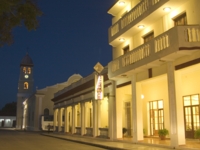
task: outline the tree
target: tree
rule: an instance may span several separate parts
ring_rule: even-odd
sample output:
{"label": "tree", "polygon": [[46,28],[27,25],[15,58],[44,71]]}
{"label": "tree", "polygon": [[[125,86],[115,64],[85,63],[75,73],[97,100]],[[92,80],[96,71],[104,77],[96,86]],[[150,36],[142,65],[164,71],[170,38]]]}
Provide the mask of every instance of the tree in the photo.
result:
{"label": "tree", "polygon": [[16,116],[16,107],[17,103],[15,102],[10,102],[12,103],[7,103],[0,111],[0,115],[3,116]]}
{"label": "tree", "polygon": [[42,15],[42,13],[40,9],[38,7],[35,1],[36,0],[0,0],[0,47],[6,44],[10,45],[13,41],[12,29],[17,26],[25,26],[28,30],[32,30],[33,28],[35,31],[39,24],[38,17]]}

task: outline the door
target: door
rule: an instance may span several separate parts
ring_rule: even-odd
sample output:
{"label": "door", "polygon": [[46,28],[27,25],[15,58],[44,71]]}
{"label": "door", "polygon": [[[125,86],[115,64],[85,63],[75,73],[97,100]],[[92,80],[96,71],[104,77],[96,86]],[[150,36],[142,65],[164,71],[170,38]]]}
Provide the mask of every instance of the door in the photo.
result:
{"label": "door", "polygon": [[131,136],[131,103],[129,102],[125,102],[125,114],[127,115],[125,115],[127,130],[127,136]]}
{"label": "door", "polygon": [[185,96],[183,97],[184,103],[184,112],[185,128],[185,137],[188,138],[194,138],[194,134],[195,130],[200,128],[200,123],[199,106],[199,96],[197,95],[193,95],[189,96]]}
{"label": "door", "polygon": [[159,101],[153,101],[149,102],[150,110],[150,131],[152,136],[158,136],[158,131],[159,129],[163,129],[164,127],[164,116],[163,105],[163,101],[161,100],[157,100]]}

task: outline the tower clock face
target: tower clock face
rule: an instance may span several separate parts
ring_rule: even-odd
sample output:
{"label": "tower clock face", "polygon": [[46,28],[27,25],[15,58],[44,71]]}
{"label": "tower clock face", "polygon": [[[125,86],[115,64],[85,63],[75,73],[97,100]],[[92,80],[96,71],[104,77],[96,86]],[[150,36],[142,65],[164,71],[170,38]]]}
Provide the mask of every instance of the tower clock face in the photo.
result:
{"label": "tower clock face", "polygon": [[27,79],[29,78],[29,75],[27,75],[23,76]]}

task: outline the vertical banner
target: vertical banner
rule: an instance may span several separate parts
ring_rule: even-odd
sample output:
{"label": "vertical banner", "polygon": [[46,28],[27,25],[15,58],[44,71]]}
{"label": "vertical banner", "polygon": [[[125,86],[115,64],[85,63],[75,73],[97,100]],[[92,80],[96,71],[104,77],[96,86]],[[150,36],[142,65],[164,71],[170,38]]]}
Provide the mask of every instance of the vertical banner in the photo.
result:
{"label": "vertical banner", "polygon": [[101,75],[95,75],[95,99],[98,100],[102,100],[104,97],[104,87],[103,76]]}

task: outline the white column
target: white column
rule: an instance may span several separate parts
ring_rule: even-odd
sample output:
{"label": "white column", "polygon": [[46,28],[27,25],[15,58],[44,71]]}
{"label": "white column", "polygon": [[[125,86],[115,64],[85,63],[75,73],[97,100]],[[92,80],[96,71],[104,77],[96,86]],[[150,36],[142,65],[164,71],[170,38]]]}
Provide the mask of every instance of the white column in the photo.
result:
{"label": "white column", "polygon": [[136,98],[136,77],[135,73],[132,77],[131,83],[132,85],[132,119],[133,133],[133,142],[137,143],[136,142],[138,141],[137,136],[138,136],[137,133],[137,110],[136,105],[137,107]]}
{"label": "white column", "polygon": [[92,101],[93,107],[93,137],[96,137],[98,135],[97,128],[97,101],[95,100]]}
{"label": "white column", "polygon": [[168,83],[168,87],[169,103],[169,107],[170,123],[170,130],[171,146],[174,147],[178,147],[178,143],[177,126],[177,115],[176,102],[175,85],[174,70],[174,66],[172,62],[168,62],[167,67],[168,67],[167,71]]}
{"label": "white column", "polygon": [[143,101],[141,97],[142,93],[141,83],[136,83],[136,94],[137,92],[136,99],[136,103],[137,105],[136,104],[137,111],[136,109],[137,113],[137,140],[140,141],[144,139],[143,126]]}
{"label": "white column", "polygon": [[66,108],[67,110],[66,114],[67,112],[66,117],[66,131],[69,132],[70,121],[69,118],[69,114],[70,110],[69,112],[69,107]]}
{"label": "white column", "polygon": [[40,96],[39,99],[38,113],[38,122],[39,120],[38,125],[38,130],[40,127],[40,123],[41,115],[43,115],[43,111],[45,110],[42,110],[42,101],[44,96]]}
{"label": "white column", "polygon": [[100,135],[100,132],[99,128],[101,128],[101,100],[97,100],[97,136]]}
{"label": "white column", "polygon": [[60,128],[63,133],[62,126],[63,128],[63,112],[64,108],[62,108],[60,109],[61,113],[60,111],[60,118],[61,116],[60,120],[61,124],[60,122],[61,127],[62,128]]}
{"label": "white column", "polygon": [[115,139],[119,138],[123,138],[122,130],[123,126],[122,127],[122,122],[123,118],[122,120],[123,108],[123,94],[122,94],[118,92],[117,91],[119,89],[116,89],[116,100],[115,106],[114,106],[116,110],[115,112],[116,116],[115,114],[115,120],[114,118],[115,122],[115,128],[116,126],[115,130],[116,129],[114,133],[114,137]]}
{"label": "white column", "polygon": [[82,102],[81,105],[81,135],[84,135],[85,133],[85,102]]}
{"label": "white column", "polygon": [[109,136],[112,141],[114,138],[114,132],[116,132],[116,119],[114,119],[116,115],[116,109],[115,94],[115,81],[112,81],[112,85],[109,86],[109,90],[108,105],[108,126]]}
{"label": "white column", "polygon": [[185,145],[185,136],[184,117],[183,104],[182,95],[181,90],[182,92],[182,85],[181,87],[182,80],[181,73],[178,71],[176,71],[175,76],[176,93],[177,109],[177,123],[178,129],[177,127],[178,141],[178,145]]}
{"label": "white column", "polygon": [[75,132],[75,105],[72,105],[72,134],[76,133]]}
{"label": "white column", "polygon": [[17,118],[16,116],[17,121],[16,128],[18,129],[22,129],[22,125],[23,113],[23,106],[22,101],[23,103],[23,98],[21,98],[18,94],[17,107]]}
{"label": "white column", "polygon": [[76,133],[77,121],[77,114],[78,106],[77,105],[73,106],[75,107],[74,110],[75,108],[74,112],[75,110],[74,114],[75,112],[74,118],[75,116],[74,121],[75,119],[74,126],[74,133]]}
{"label": "white column", "polygon": [[63,121],[65,122],[64,125],[64,131],[65,133],[68,132],[67,127],[67,121],[68,123],[67,116],[68,114],[67,107],[65,107],[65,109],[64,113],[65,111],[64,116],[65,120]]}

